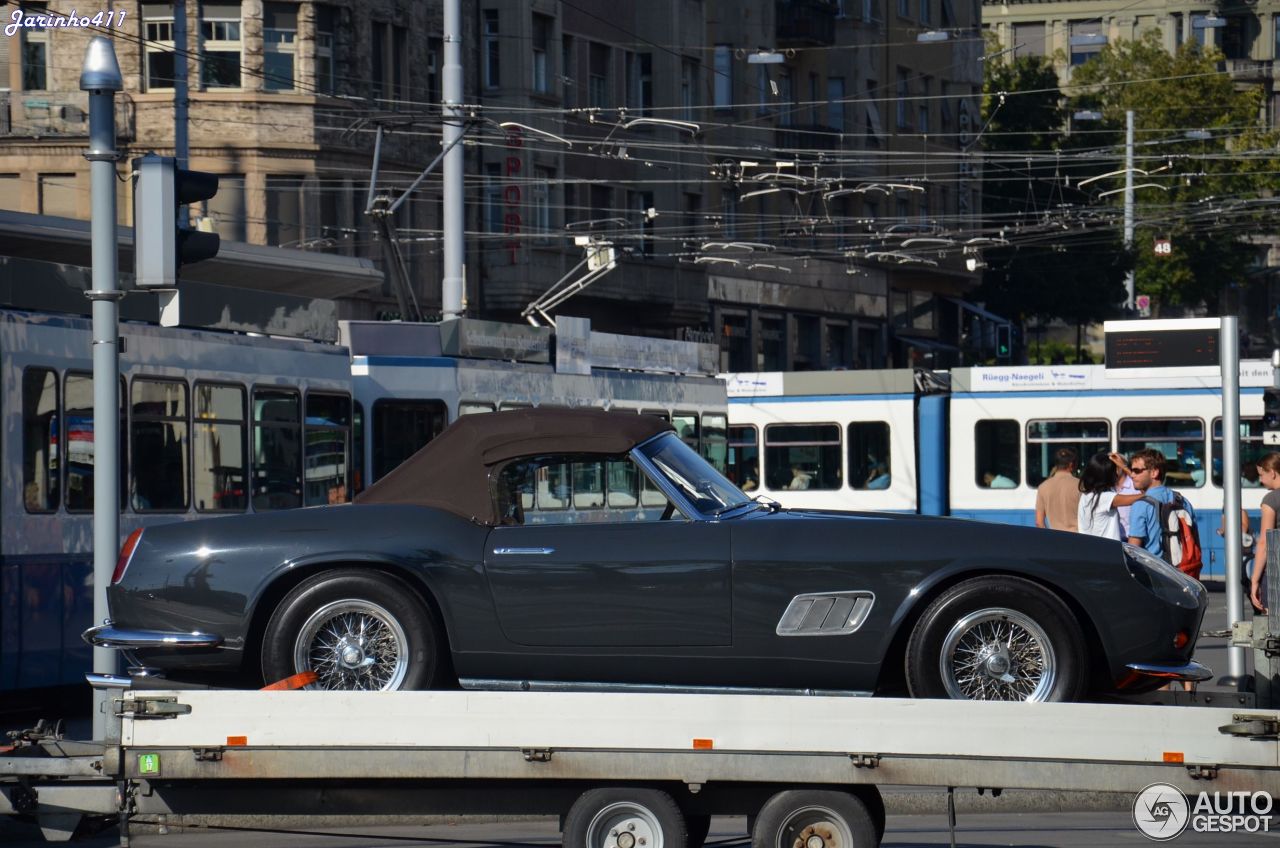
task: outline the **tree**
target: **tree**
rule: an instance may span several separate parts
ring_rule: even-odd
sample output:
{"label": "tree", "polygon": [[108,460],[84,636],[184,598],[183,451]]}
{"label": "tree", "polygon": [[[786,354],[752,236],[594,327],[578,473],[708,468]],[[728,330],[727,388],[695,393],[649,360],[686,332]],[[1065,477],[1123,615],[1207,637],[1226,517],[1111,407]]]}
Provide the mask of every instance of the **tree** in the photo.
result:
{"label": "tree", "polygon": [[[1135,183],[1159,186],[1135,190],[1136,291],[1151,296],[1157,311],[1204,305],[1215,312],[1222,287],[1242,280],[1261,249],[1248,238],[1262,231],[1264,214],[1258,201],[1277,189],[1275,139],[1262,125],[1263,97],[1261,87],[1238,88],[1229,75],[1219,69],[1224,57],[1215,50],[1188,43],[1173,54],[1163,49],[1158,32],[1149,32],[1139,39],[1108,44],[1096,58],[1073,70],[1074,107],[1096,109],[1103,114],[1107,160],[1123,170],[1125,111],[1132,110],[1135,116]],[[1152,245],[1158,237],[1171,240],[1172,253],[1157,256]],[[1111,189],[1123,186],[1123,172],[1104,186]],[[1111,195],[1113,205],[1122,203],[1122,194]]]}

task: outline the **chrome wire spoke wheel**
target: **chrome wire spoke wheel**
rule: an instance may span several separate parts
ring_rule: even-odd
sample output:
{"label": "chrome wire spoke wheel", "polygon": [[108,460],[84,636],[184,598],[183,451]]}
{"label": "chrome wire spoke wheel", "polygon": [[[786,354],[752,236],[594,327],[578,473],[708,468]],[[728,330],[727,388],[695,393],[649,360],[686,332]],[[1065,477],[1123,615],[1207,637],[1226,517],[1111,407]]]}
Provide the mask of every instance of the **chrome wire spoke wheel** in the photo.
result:
{"label": "chrome wire spoke wheel", "polygon": [[808,806],[792,811],[778,829],[774,848],[853,848],[854,841],[851,829],[845,818],[832,810],[821,806]]}
{"label": "chrome wire spoke wheel", "polygon": [[338,690],[375,691],[397,689],[405,678],[409,665],[407,636],[399,621],[383,607],[368,600],[349,599],[332,602],[317,609],[302,625],[294,644],[293,661],[296,672],[315,671],[318,681],[308,688]]}
{"label": "chrome wire spoke wheel", "polygon": [[994,607],[972,612],[955,622],[945,636],[939,658],[941,678],[949,696],[956,699],[1008,701],[1045,701],[1053,690],[1057,677],[1057,666],[1053,646],[1044,628],[1024,614],[1010,608]]}
{"label": "chrome wire spoke wheel", "polygon": [[632,802],[617,802],[608,805],[598,811],[587,826],[586,848],[664,848],[665,842],[663,829],[656,813],[641,804]]}

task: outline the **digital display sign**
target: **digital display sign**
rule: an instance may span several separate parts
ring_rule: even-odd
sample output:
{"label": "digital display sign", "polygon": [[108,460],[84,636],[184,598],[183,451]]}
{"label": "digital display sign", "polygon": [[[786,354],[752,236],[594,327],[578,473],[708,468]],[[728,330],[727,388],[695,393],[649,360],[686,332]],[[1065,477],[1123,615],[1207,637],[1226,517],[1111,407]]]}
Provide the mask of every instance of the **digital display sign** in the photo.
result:
{"label": "digital display sign", "polygon": [[1203,369],[1206,374],[1216,373],[1220,366],[1220,318],[1105,322],[1105,367],[1110,376],[1141,376],[1148,372],[1159,373],[1159,369],[1176,368],[1186,373],[1186,369]]}

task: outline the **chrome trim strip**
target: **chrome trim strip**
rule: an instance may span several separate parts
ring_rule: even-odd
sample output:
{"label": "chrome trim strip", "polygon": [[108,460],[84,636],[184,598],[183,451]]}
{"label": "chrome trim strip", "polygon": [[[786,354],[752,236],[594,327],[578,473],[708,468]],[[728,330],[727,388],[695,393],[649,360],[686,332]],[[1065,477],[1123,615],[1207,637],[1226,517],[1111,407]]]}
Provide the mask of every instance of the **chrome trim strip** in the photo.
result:
{"label": "chrome trim strip", "polygon": [[132,682],[129,677],[120,675],[99,673],[85,673],[85,679],[93,689],[113,689],[117,688],[126,689],[131,687]]}
{"label": "chrome trim strip", "polygon": [[[781,637],[833,636],[847,635],[858,631],[866,621],[874,605],[875,595],[869,590],[844,590],[812,593],[794,596],[780,618],[774,633]],[[835,609],[839,600],[850,600],[847,610],[842,612],[843,620],[838,627],[826,627],[826,620]],[[811,623],[806,629],[801,629],[816,609],[824,618],[814,627]],[[822,610],[821,602],[830,598],[834,602]],[[866,604],[859,604],[860,600],[866,600]]]}
{"label": "chrome trim strip", "polygon": [[495,555],[548,555],[554,553],[555,548],[547,547],[497,547],[492,550]]}
{"label": "chrome trim strip", "polygon": [[1201,682],[1212,679],[1213,673],[1211,669],[1196,661],[1188,661],[1182,665],[1167,665],[1140,663],[1130,663],[1125,667],[1136,673],[1165,679]]}
{"label": "chrome trim strip", "polygon": [[83,632],[82,638],[92,646],[106,648],[166,648],[177,649],[200,648],[213,648],[221,646],[223,639],[221,635],[199,632],[174,632],[126,629],[116,627],[111,621]]}
{"label": "chrome trim strip", "polygon": [[758,687],[688,686],[661,684],[627,684],[594,682],[530,681],[502,679],[460,678],[459,682],[462,688],[467,690],[498,691],[589,692],[615,692],[671,694],[726,694],[804,696],[869,697],[873,692],[858,690],[797,689]]}

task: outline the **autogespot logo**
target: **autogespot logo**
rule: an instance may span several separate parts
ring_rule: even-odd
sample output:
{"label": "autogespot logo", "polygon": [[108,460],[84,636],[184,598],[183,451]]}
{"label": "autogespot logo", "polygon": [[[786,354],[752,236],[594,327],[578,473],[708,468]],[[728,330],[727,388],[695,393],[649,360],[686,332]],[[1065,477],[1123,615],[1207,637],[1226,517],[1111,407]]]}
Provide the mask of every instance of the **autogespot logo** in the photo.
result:
{"label": "autogespot logo", "polygon": [[1180,835],[1187,827],[1190,817],[1190,806],[1186,797],[1178,788],[1165,783],[1154,783],[1140,791],[1134,801],[1132,812],[1134,824],[1144,836],[1157,841],[1167,841]]}

